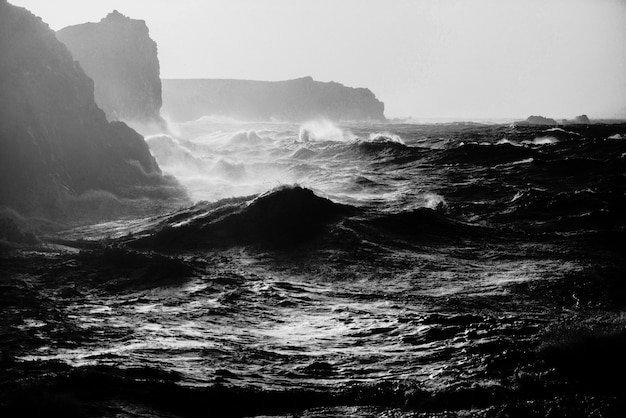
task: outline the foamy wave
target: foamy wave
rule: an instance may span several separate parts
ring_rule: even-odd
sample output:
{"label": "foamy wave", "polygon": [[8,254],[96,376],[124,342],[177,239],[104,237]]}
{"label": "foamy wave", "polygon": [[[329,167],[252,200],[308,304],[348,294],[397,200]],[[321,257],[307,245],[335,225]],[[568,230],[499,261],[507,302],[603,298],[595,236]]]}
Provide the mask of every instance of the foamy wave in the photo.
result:
{"label": "foamy wave", "polygon": [[505,138],[503,138],[495,143],[495,145],[504,145],[506,144],[516,146],[518,147],[523,146],[523,145],[515,141],[510,141],[509,139]]}
{"label": "foamy wave", "polygon": [[240,131],[235,134],[229,139],[227,143],[229,146],[246,147],[255,147],[268,142],[266,138],[261,137],[256,131],[252,130],[246,131]]}
{"label": "foamy wave", "polygon": [[556,128],[550,128],[545,130],[544,132],[557,132],[564,133],[569,135],[576,136],[580,137],[582,135],[579,133],[571,131],[567,131],[562,128],[554,127]]}
{"label": "foamy wave", "polygon": [[550,136],[543,136],[541,137],[537,137],[532,140],[533,141],[526,140],[528,141],[523,141],[524,144],[539,145],[549,145],[554,144],[559,142],[557,138]]}
{"label": "foamy wave", "polygon": [[227,179],[234,180],[241,180],[247,176],[247,172],[244,164],[240,162],[239,163],[233,162],[223,159],[219,159],[213,167],[212,171],[216,174],[221,176]]}
{"label": "foamy wave", "polygon": [[424,200],[424,207],[435,210],[439,209],[439,210],[443,209],[447,206],[447,202],[445,201],[444,197],[435,193],[426,193],[422,196]]}
{"label": "foamy wave", "polygon": [[378,132],[376,133],[371,133],[369,137],[369,142],[373,142],[396,143],[404,145],[406,144],[401,137],[395,134],[388,132],[384,132],[380,133]]}
{"label": "foamy wave", "polygon": [[327,120],[322,119],[320,120],[314,120],[306,122],[300,126],[298,139],[300,142],[319,141],[325,141],[344,142],[354,140],[355,136],[348,130],[344,130],[331,122]]}
{"label": "foamy wave", "polygon": [[187,147],[179,140],[167,135],[154,135],[145,138],[148,144],[151,152],[163,170],[172,173],[177,177],[186,172],[201,172],[205,170],[205,162],[193,153],[191,149]]}

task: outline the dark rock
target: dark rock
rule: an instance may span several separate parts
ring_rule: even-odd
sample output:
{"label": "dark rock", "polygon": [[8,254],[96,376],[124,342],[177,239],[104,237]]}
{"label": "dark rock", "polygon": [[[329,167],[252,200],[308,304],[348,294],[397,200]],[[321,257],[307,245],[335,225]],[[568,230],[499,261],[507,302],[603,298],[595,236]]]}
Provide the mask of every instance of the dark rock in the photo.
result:
{"label": "dark rock", "polygon": [[551,126],[555,126],[558,124],[556,120],[542,116],[531,115],[524,121],[519,121],[514,123],[517,125],[530,125]]}
{"label": "dark rock", "polygon": [[57,32],[58,39],[65,44],[87,74],[95,83],[95,101],[105,112],[109,120],[115,120],[164,123],[160,116],[160,110],[162,102],[160,72],[156,43],[150,38],[148,29],[144,21],[131,19],[114,10],[98,23],[88,23],[67,27]]}
{"label": "dark rock", "polygon": [[335,82],[329,83],[314,81],[311,77],[276,82],[217,79],[199,79],[193,80],[163,79],[163,112],[176,121],[188,121],[211,115],[225,116],[243,120],[276,120],[300,122],[317,118],[324,118],[337,121],[342,120],[368,120],[385,121],[384,106],[368,88],[351,88]]}
{"label": "dark rock", "polygon": [[25,9],[0,1],[0,150],[0,206],[7,206],[27,215],[41,215],[55,218],[62,217],[67,209],[67,202],[90,190],[100,190],[118,197],[135,199],[148,196],[156,190],[163,192],[157,196],[167,198],[183,194],[175,181],[164,177],[142,137],[122,122],[108,123],[104,113],[95,103],[93,82],[45,23]]}

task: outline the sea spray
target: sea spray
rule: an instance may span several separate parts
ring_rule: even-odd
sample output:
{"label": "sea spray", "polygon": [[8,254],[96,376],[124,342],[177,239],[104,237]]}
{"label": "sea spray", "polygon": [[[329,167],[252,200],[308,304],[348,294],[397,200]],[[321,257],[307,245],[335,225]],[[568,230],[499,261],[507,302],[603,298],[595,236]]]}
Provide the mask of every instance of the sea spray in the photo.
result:
{"label": "sea spray", "polygon": [[347,129],[342,129],[332,122],[324,119],[318,119],[303,123],[300,128],[298,138],[299,142],[318,141],[325,141],[344,142],[354,140],[355,136]]}

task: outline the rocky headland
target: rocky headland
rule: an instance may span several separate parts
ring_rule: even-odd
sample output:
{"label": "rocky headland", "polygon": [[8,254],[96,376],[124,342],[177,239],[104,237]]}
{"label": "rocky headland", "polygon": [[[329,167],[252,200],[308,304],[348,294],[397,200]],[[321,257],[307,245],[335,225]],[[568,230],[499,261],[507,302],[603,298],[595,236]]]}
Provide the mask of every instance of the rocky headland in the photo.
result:
{"label": "rocky headland", "polygon": [[105,112],[109,120],[119,120],[131,123],[165,125],[159,113],[162,104],[160,70],[156,43],[150,38],[148,28],[143,20],[134,20],[114,10],[98,23],[87,23],[66,27],[56,33],[58,39],[64,43],[89,77],[93,79],[95,84],[95,101]]}
{"label": "rocky headland", "polygon": [[335,82],[320,82],[308,77],[276,82],[226,79],[163,79],[163,114],[175,121],[180,122],[193,120],[210,115],[224,116],[242,120],[266,121],[271,120],[298,122],[319,118],[323,118],[335,121],[360,120],[385,121],[384,106],[368,88],[351,88]]}
{"label": "rocky headland", "polygon": [[133,201],[154,202],[182,198],[184,193],[176,181],[163,175],[142,136],[122,122],[109,122],[94,99],[94,84],[49,27],[26,9],[11,5],[5,0],[0,1],[0,206],[27,216],[44,216],[51,219],[70,219],[98,212],[110,217],[127,208],[127,202]]}

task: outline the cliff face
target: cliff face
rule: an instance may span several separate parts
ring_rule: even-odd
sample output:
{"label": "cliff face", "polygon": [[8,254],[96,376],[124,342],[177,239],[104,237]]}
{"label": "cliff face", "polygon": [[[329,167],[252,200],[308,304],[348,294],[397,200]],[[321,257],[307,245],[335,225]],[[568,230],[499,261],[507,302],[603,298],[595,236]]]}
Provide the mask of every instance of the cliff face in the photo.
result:
{"label": "cliff face", "polygon": [[39,19],[26,10],[9,4],[4,0],[0,0],[0,206],[8,206],[25,214],[57,217],[63,213],[65,202],[89,190],[100,190],[131,198],[157,194],[162,197],[169,195],[166,190],[178,190],[173,182],[163,177],[143,138],[122,122],[108,123],[104,113],[95,103],[93,82],[73,59],[66,47],[57,40],[53,31]]}
{"label": "cliff face", "polygon": [[159,77],[159,63],[157,55],[157,45],[149,36],[149,31],[144,21],[131,19],[114,10],[98,23],[88,23],[67,27],[57,32],[57,38],[65,44],[87,74],[95,83],[95,101],[105,112],[109,120],[116,120],[146,122],[160,122],[161,94],[161,81]]}
{"label": "cliff face", "polygon": [[385,121],[384,106],[368,88],[351,88],[335,82],[326,83],[315,81],[309,76],[299,79],[275,82],[239,80],[201,79],[190,80],[163,79],[163,113],[175,121],[187,121],[210,115],[228,116],[244,120],[275,120],[300,122],[316,118],[324,118],[332,120],[370,120]]}

